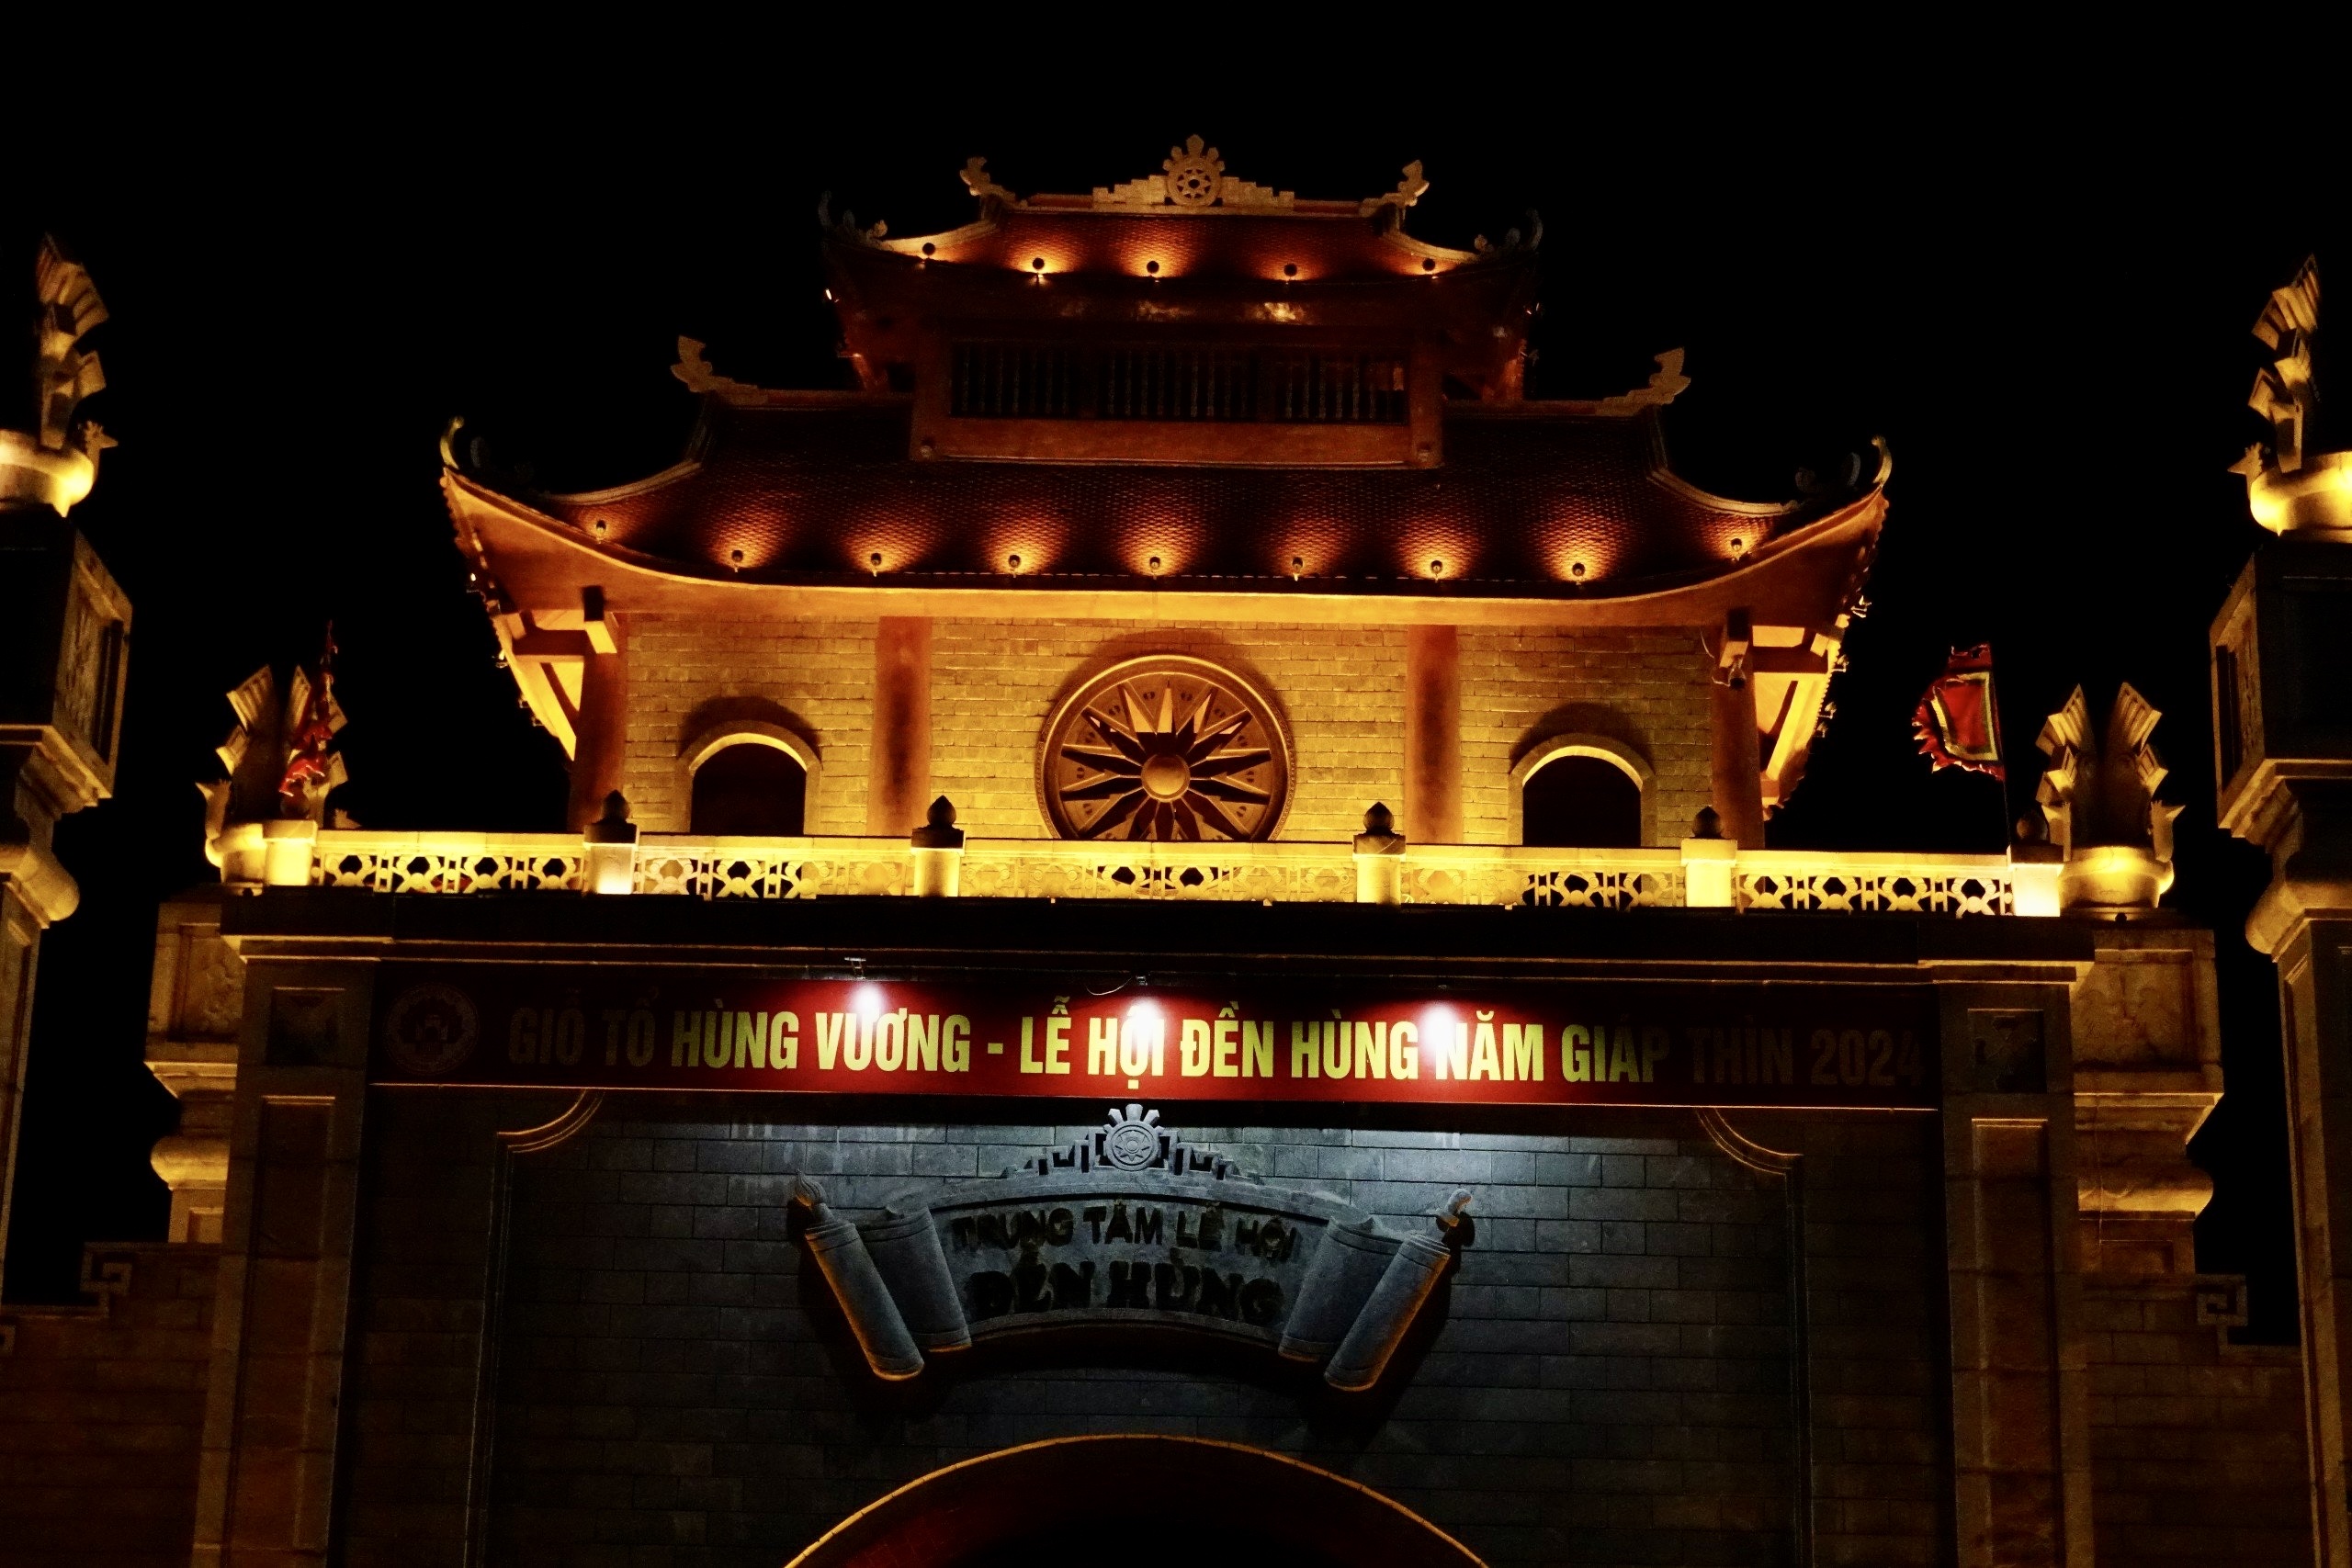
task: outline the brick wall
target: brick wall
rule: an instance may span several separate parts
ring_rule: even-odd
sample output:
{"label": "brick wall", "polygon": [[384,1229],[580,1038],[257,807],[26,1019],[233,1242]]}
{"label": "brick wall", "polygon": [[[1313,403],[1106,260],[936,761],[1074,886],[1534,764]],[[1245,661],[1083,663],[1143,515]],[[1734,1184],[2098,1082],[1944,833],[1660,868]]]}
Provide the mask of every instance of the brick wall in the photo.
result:
{"label": "brick wall", "polygon": [[[1171,651],[1210,659],[1261,682],[1286,716],[1297,754],[1285,838],[1330,841],[1353,836],[1373,799],[1402,804],[1404,632],[1376,626],[1204,628],[1128,623],[1025,623],[978,619],[936,621],[933,647],[932,788],[955,799],[966,830],[985,839],[1046,836],[1035,784],[1038,742],[1055,703],[1083,672],[1124,656]],[[1677,842],[1710,791],[1705,675],[1692,637],[1678,632],[1586,633],[1468,630],[1462,637],[1464,823],[1469,842],[1513,842],[1511,765],[1531,742],[1566,730],[1599,731],[1624,740],[1657,771],[1658,839]],[[657,831],[687,827],[679,750],[714,700],[749,696],[775,704],[808,729],[823,764],[808,822],[811,833],[864,833],[873,689],[874,624],[646,616],[631,621],[631,718],[625,788],[639,825]]]}
{"label": "brick wall", "polygon": [[[2199,1281],[2092,1276],[2085,1282],[2084,1316],[2090,1378],[2095,1540],[2101,1562],[2295,1565],[2313,1562],[2301,1358],[2295,1347],[2229,1345],[2215,1322],[2199,1322]],[[2226,1297],[2232,1281],[2202,1281]]]}
{"label": "brick wall", "polygon": [[[873,1381],[788,1224],[787,1180],[809,1173],[852,1214],[919,1180],[988,1173],[1080,1134],[1077,1126],[779,1124],[733,1122],[708,1101],[605,1118],[574,1142],[514,1166],[488,1524],[492,1559],[774,1565],[854,1508],[940,1465],[1041,1437],[1102,1431],[1162,1431],[1225,1438],[1297,1455],[1396,1495],[1497,1563],[1780,1561],[1797,1498],[1784,1190],[1719,1156],[1682,1117],[1586,1114],[1560,1134],[1180,1127],[1270,1179],[1329,1191],[1408,1225],[1459,1183],[1476,1191],[1477,1235],[1429,1337],[1392,1384],[1372,1399],[1344,1401],[1267,1355],[1152,1346],[1011,1356],[986,1348],[906,1387]],[[1935,1273],[1923,1266],[1936,1186],[1924,1122],[1791,1122],[1767,1134],[1821,1147],[1806,1190],[1814,1421],[1824,1560],[1930,1562],[1944,1523]],[[378,1125],[369,1280],[361,1292],[347,1556],[351,1564],[454,1562],[465,1491],[471,1334],[490,1201],[481,1101],[388,1096]]]}
{"label": "brick wall", "polygon": [[720,698],[758,698],[775,705],[817,744],[821,769],[809,800],[806,829],[815,835],[860,835],[865,831],[870,729],[874,687],[876,624],[871,621],[797,620],[751,615],[726,618],[646,615],[629,620],[629,720],[624,789],[636,821],[649,831],[683,831],[688,827],[688,800],[680,752],[701,725],[697,716]]}
{"label": "brick wall", "polygon": [[1460,637],[1464,836],[1472,843],[1517,842],[1511,768],[1534,742],[1567,732],[1595,732],[1623,742],[1646,760],[1655,772],[1654,842],[1674,844],[1688,835],[1692,818],[1712,796],[1708,675],[1696,634],[1668,629],[1616,632],[1464,628]]}
{"label": "brick wall", "polygon": [[101,1562],[118,1568],[185,1568],[191,1551],[198,1457],[206,1398],[218,1252],[212,1246],[153,1244],[93,1247],[86,1270],[103,1289],[89,1308],[8,1307],[0,1315],[0,1563],[10,1568],[66,1568]]}

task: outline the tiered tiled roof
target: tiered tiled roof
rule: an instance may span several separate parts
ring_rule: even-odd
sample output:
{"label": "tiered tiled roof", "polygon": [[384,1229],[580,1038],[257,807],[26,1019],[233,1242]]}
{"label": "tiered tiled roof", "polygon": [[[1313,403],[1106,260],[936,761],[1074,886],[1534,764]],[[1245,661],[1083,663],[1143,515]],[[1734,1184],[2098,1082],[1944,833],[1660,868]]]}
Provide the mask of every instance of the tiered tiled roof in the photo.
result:
{"label": "tiered tiled roof", "polygon": [[816,394],[786,406],[744,407],[712,399],[687,461],[638,484],[586,494],[515,497],[604,551],[693,575],[752,581],[898,580],[984,575],[1181,589],[1294,580],[1376,592],[1385,582],[1617,594],[1706,577],[1853,502],[1853,494],[1770,506],[1732,502],[1698,491],[1668,471],[1654,411],[1599,415],[1589,404],[1460,405],[1447,411],[1445,464],[1437,469],[1091,465],[910,459],[907,402],[900,399]]}

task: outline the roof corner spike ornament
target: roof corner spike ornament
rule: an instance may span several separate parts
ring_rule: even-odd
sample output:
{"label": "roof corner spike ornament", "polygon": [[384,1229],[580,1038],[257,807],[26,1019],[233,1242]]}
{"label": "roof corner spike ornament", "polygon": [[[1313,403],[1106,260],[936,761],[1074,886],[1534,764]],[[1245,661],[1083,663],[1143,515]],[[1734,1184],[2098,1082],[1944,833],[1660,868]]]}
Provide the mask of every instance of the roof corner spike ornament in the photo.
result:
{"label": "roof corner spike ornament", "polygon": [[2061,908],[2117,915],[2154,908],[2173,880],[2173,822],[2183,807],[2156,800],[2155,792],[2167,772],[2149,740],[2161,715],[2127,682],[2119,689],[2101,736],[2094,733],[2081,686],[2046,721],[2036,744],[2050,759],[2036,794],[2053,844],[2064,857],[2058,887]]}
{"label": "roof corner spike ornament", "polygon": [[81,339],[107,320],[108,314],[87,271],[65,254],[52,237],[44,235],[35,263],[36,349],[29,429],[0,428],[0,512],[15,507],[47,505],[62,517],[94,488],[99,455],[116,444],[96,422],[75,419],[80,404],[106,388],[98,355],[81,346]]}
{"label": "roof corner spike ornament", "polygon": [[1929,683],[1913,714],[1915,736],[1936,773],[1953,768],[1987,774],[1997,780],[2007,780],[2000,747],[2000,730],[1989,643],[1964,649],[1951,649],[1942,672]]}
{"label": "roof corner spike ornament", "polygon": [[2275,533],[2317,535],[2352,542],[2352,451],[2320,449],[2324,433],[2315,377],[2313,346],[2319,329],[2320,283],[2316,257],[2307,259],[2290,284],[2274,291],[2251,330],[2271,353],[2271,363],[2257,373],[2248,406],[2271,425],[2271,442],[2252,445],[2231,470],[2246,479],[2249,508],[2256,522]]}

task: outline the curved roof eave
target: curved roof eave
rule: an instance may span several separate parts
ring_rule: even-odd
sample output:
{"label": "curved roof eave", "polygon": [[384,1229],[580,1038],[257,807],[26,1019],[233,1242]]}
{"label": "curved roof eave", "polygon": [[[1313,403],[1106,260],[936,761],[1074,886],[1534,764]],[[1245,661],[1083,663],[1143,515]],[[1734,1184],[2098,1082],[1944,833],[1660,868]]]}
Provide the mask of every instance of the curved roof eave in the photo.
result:
{"label": "curved roof eave", "polygon": [[1734,607],[1781,624],[1821,624],[1842,613],[1860,586],[1886,511],[1883,479],[1832,512],[1765,543],[1726,570],[1616,594],[1531,581],[1505,592],[1499,580],[1464,579],[1440,589],[1419,579],[1367,580],[1342,592],[1317,581],[1247,578],[1138,581],[1125,575],[1063,579],[994,573],[831,573],[747,579],[717,569],[663,560],[582,538],[576,527],[453,469],[444,469],[442,488],[462,546],[528,606],[571,607],[583,586],[601,585],[616,609],[685,610],[707,605],[713,593],[751,594],[786,602],[809,614],[979,613],[970,595],[988,593],[987,613],[1022,618],[1131,616],[1163,598],[1194,619],[1262,619],[1270,601],[1283,604],[1290,618],[1324,622],[1358,620],[1373,606],[1425,605],[1432,621],[1647,626],[1712,624]]}

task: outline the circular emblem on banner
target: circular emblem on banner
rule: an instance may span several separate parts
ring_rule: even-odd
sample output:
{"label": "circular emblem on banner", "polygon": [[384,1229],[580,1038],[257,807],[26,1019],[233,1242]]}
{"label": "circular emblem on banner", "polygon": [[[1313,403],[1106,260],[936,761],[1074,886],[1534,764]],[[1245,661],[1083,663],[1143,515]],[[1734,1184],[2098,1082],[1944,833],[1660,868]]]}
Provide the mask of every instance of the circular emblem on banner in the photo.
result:
{"label": "circular emblem on banner", "polygon": [[383,1028],[384,1043],[391,1061],[401,1069],[421,1077],[437,1077],[455,1069],[470,1055],[479,1036],[478,1014],[473,1003],[464,993],[446,984],[427,983],[415,986],[403,992],[388,1011]]}

